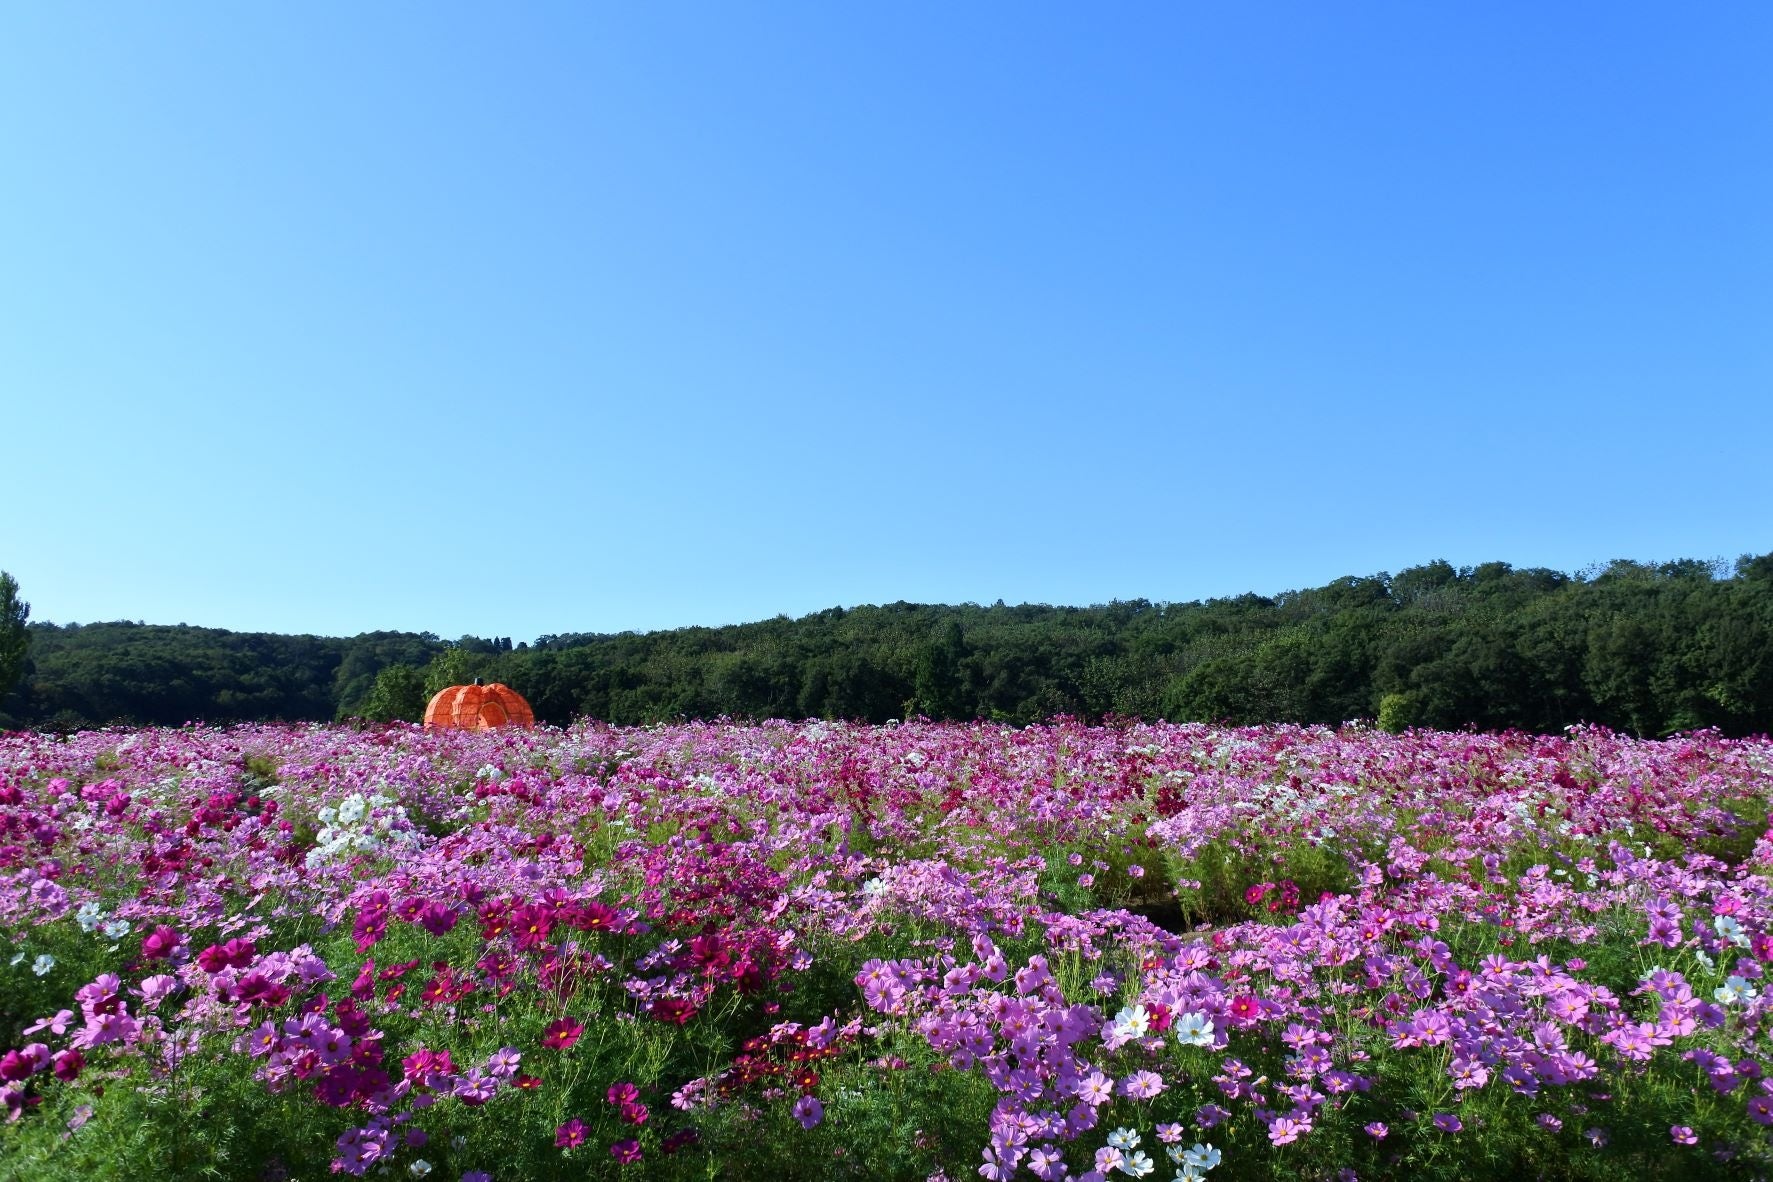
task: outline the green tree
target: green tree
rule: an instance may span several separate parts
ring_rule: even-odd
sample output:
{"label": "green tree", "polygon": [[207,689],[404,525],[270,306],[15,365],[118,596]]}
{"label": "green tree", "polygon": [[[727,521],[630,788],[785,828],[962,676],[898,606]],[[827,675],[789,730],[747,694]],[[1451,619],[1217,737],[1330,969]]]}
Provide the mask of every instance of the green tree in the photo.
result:
{"label": "green tree", "polygon": [[362,715],[373,721],[383,722],[394,721],[418,722],[422,719],[427,701],[424,673],[410,666],[395,664],[377,672],[373,685],[362,706]]}
{"label": "green tree", "polygon": [[928,640],[919,648],[914,670],[914,695],[906,704],[906,713],[918,713],[937,720],[957,720],[970,716],[962,685],[962,667],[967,655],[962,626],[952,617],[935,626]]}
{"label": "green tree", "polygon": [[482,676],[486,660],[462,647],[447,647],[432,658],[423,673],[423,692],[428,697],[449,686],[469,683],[477,676]]}
{"label": "green tree", "polygon": [[29,604],[19,599],[17,581],[8,573],[0,570],[0,698],[4,698],[18,682],[23,672],[29,639],[26,624],[29,613]]}

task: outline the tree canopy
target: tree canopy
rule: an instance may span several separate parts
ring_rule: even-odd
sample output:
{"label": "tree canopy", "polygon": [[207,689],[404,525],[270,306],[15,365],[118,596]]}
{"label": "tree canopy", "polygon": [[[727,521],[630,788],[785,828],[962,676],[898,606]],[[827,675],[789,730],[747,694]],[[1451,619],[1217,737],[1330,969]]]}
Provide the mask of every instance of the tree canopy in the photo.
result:
{"label": "tree canopy", "polygon": [[27,623],[30,605],[20,599],[18,582],[8,573],[0,570],[0,705],[4,704],[8,696],[24,673],[28,642]]}
{"label": "tree canopy", "polygon": [[127,623],[31,625],[23,681],[8,703],[14,725],[68,727],[98,724],[416,718],[430,692],[477,676],[510,684],[532,704],[540,721],[561,724],[583,715],[627,725],[687,717],[820,717],[880,721],[911,716],[1028,723],[1060,715],[1238,722],[1324,722],[1382,718],[1384,725],[1550,731],[1584,721],[1647,736],[1714,726],[1729,734],[1773,732],[1773,558],[1771,554],[1722,565],[1688,560],[1657,564],[1621,561],[1576,574],[1491,563],[1458,569],[1443,561],[1270,596],[1250,595],[1177,604],[1132,600],[1088,607],[885,604],[716,628],[694,627],[648,633],[548,635],[514,647],[509,638],[377,632],[344,639]]}

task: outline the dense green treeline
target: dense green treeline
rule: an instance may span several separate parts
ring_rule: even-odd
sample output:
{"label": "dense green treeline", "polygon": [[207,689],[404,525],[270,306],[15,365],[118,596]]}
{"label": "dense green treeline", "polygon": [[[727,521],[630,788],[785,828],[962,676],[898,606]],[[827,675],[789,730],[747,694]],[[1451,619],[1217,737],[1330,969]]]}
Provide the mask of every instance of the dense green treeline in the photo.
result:
{"label": "dense green treeline", "polygon": [[30,625],[24,675],[0,724],[42,726],[266,719],[415,718],[429,692],[476,676],[506,682],[527,696],[542,720],[562,724],[581,714],[628,725],[678,717],[985,718],[1021,723],[1061,714],[1255,722],[1331,722],[1374,717],[1386,726],[1551,730],[1585,720],[1648,736],[1714,725],[1730,734],[1773,732],[1773,554],[1740,560],[1732,571],[1699,561],[1619,563],[1580,575],[1494,563],[1459,570],[1444,562],[1282,594],[1165,605],[1136,600],[1091,607],[884,604],[734,626],[637,634],[544,636],[533,643],[383,632],[342,639],[133,624]]}

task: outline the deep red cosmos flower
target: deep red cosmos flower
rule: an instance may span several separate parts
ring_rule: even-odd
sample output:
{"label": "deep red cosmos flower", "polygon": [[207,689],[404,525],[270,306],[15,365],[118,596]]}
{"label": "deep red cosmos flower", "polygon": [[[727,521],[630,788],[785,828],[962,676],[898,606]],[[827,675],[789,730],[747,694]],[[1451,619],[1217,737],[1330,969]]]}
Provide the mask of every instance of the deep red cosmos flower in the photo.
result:
{"label": "deep red cosmos flower", "polygon": [[682,1026],[698,1012],[693,1002],[680,998],[661,998],[653,1003],[649,1010],[650,1016],[659,1021],[671,1023]]}

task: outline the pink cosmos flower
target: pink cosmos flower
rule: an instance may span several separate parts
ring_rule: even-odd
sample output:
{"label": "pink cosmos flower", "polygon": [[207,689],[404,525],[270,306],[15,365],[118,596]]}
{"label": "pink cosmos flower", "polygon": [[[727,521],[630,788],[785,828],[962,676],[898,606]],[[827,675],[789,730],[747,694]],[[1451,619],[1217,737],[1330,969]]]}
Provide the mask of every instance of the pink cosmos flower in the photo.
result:
{"label": "pink cosmos flower", "polygon": [[1161,1076],[1149,1070],[1140,1070],[1125,1078],[1120,1085],[1121,1092],[1130,1098],[1142,1100],[1154,1097],[1166,1088]]}
{"label": "pink cosmos flower", "polygon": [[176,929],[166,925],[159,925],[143,941],[142,953],[145,959],[157,960],[170,958],[177,947],[182,941],[182,937]]}
{"label": "pink cosmos flower", "polygon": [[556,1127],[555,1146],[561,1148],[576,1148],[584,1143],[588,1135],[589,1128],[580,1118],[574,1117]]}
{"label": "pink cosmos flower", "polygon": [[459,914],[447,905],[437,901],[428,901],[411,917],[411,921],[416,923],[433,936],[441,936],[447,934],[457,923]]}
{"label": "pink cosmos flower", "polygon": [[140,1028],[136,1019],[115,1013],[101,1013],[89,1019],[86,1026],[71,1039],[71,1045],[78,1049],[85,1049],[104,1044],[133,1041]]}
{"label": "pink cosmos flower", "polygon": [[1006,1182],[1011,1176],[1014,1166],[1007,1163],[1003,1155],[997,1148],[989,1146],[981,1150],[982,1163],[977,1169],[977,1173],[988,1182]]}
{"label": "pink cosmos flower", "polygon": [[1199,1108],[1195,1115],[1195,1124],[1199,1127],[1205,1129],[1214,1128],[1232,1115],[1230,1111],[1215,1103],[1209,1103]]}
{"label": "pink cosmos flower", "polygon": [[1294,1142],[1309,1127],[1291,1116],[1278,1116],[1268,1124],[1268,1133],[1270,1141],[1276,1146]]}
{"label": "pink cosmos flower", "polygon": [[696,1005],[684,998],[661,998],[653,1003],[649,1010],[649,1015],[656,1020],[680,1026],[685,1025],[697,1012]]}
{"label": "pink cosmos flower", "polygon": [[54,1016],[50,1018],[42,1018],[24,1029],[22,1033],[27,1036],[48,1028],[55,1035],[64,1035],[75,1016],[74,1011],[67,1009],[62,1009]]}
{"label": "pink cosmos flower", "polygon": [[474,1067],[456,1081],[453,1092],[457,1099],[469,1107],[477,1107],[490,1101],[496,1093],[499,1082],[499,1077],[487,1074]]}
{"label": "pink cosmos flower", "polygon": [[1085,1103],[1093,1107],[1108,1102],[1113,1097],[1113,1085],[1106,1075],[1097,1070],[1075,1086],[1075,1094]]}
{"label": "pink cosmos flower", "polygon": [[198,954],[198,964],[205,972],[213,975],[227,968],[244,968],[251,963],[256,953],[256,946],[253,941],[234,938],[222,944],[210,946]]}
{"label": "pink cosmos flower", "polygon": [[180,986],[177,978],[167,974],[155,974],[144,978],[137,990],[145,1006],[151,1009],[156,1007]]}
{"label": "pink cosmos flower", "polygon": [[1698,1138],[1695,1132],[1690,1126],[1676,1125],[1670,1128],[1671,1139],[1677,1144],[1686,1145],[1694,1145],[1698,1143]]}
{"label": "pink cosmos flower", "polygon": [[1063,1176],[1065,1167],[1063,1155],[1053,1146],[1042,1146],[1037,1148],[1030,1154],[1026,1164],[1028,1169],[1038,1177],[1051,1181]]}
{"label": "pink cosmos flower", "polygon": [[579,1040],[584,1028],[583,1024],[571,1018],[563,1018],[550,1023],[546,1028],[541,1041],[542,1046],[560,1050],[570,1049]]}
{"label": "pink cosmos flower", "polygon": [[371,914],[360,913],[353,922],[353,937],[355,946],[359,954],[365,953],[383,938],[387,931],[388,921],[385,913]]}
{"label": "pink cosmos flower", "polygon": [[247,1053],[254,1057],[262,1057],[277,1049],[280,1041],[280,1035],[275,1024],[268,1021],[263,1023],[248,1034],[245,1042]]}
{"label": "pink cosmos flower", "polygon": [[611,1145],[610,1152],[617,1161],[623,1164],[629,1164],[640,1161],[643,1157],[640,1143],[635,1139],[625,1139]]}
{"label": "pink cosmos flower", "polygon": [[824,1113],[823,1105],[816,1097],[809,1095],[802,1095],[793,1106],[792,1115],[805,1129],[809,1130],[821,1123]]}

